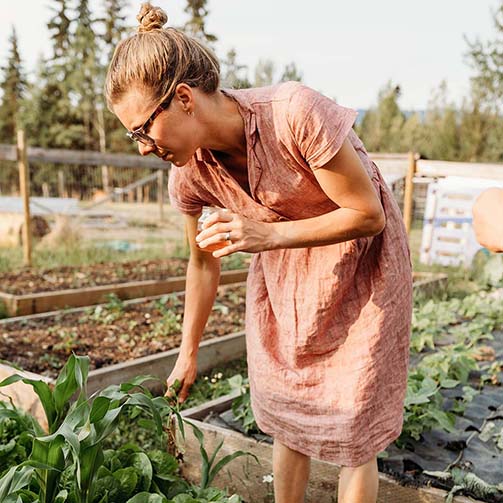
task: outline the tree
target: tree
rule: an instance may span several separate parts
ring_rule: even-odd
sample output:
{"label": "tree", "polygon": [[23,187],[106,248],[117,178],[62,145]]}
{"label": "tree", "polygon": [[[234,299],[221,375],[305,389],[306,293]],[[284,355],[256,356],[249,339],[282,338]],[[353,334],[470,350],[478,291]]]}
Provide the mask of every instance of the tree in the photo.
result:
{"label": "tree", "polygon": [[274,74],[275,69],[273,61],[266,59],[264,60],[260,59],[255,69],[255,77],[254,86],[257,87],[267,86],[273,84]]}
{"label": "tree", "polygon": [[209,12],[206,6],[208,0],[187,0],[187,4],[185,11],[190,17],[188,21],[185,24],[183,29],[186,33],[207,45],[211,46],[218,38],[214,35],[206,32],[205,19]]}
{"label": "tree", "polygon": [[54,0],[57,5],[56,7],[49,7],[54,11],[54,16],[49,21],[47,26],[51,35],[51,39],[53,43],[53,50],[54,58],[61,58],[67,56],[70,45],[70,37],[69,39],[71,21],[67,14],[68,8],[68,4],[67,0]]}
{"label": "tree", "polygon": [[297,68],[295,62],[290,62],[292,63],[287,64],[280,79],[280,82],[295,81],[302,82],[302,75]]}
{"label": "tree", "polygon": [[469,50],[467,54],[468,61],[477,73],[472,79],[474,90],[484,102],[501,110],[500,102],[503,97],[503,0],[499,0],[499,5],[497,9],[494,13],[494,23],[496,31],[496,36],[494,40],[482,42],[479,38],[472,42],[466,39],[469,46]]}
{"label": "tree", "polygon": [[96,108],[97,96],[102,94],[102,77],[103,73],[100,67],[98,57],[97,37],[94,31],[95,20],[92,16],[89,5],[89,0],[79,0],[77,7],[76,28],[72,38],[71,50],[70,71],[68,79],[71,91],[70,98],[75,102],[83,128],[83,148],[90,150],[97,147],[97,131],[95,127],[97,120]]}
{"label": "tree", "polygon": [[237,54],[234,48],[228,51],[226,59],[222,61],[222,86],[235,89],[250,88],[251,84],[248,79],[246,74],[247,66],[238,64],[237,61]]}
{"label": "tree", "polygon": [[27,84],[24,76],[15,28],[13,26],[9,41],[10,47],[7,65],[1,68],[3,75],[0,85],[2,92],[2,99],[0,105],[0,142],[9,143],[16,143],[16,132],[19,125],[22,100]]}
{"label": "tree", "polygon": [[395,152],[400,151],[401,145],[401,131],[405,122],[405,116],[401,111],[398,104],[398,100],[402,91],[399,86],[388,82],[386,86],[380,90],[378,97],[378,103],[376,109],[370,109],[365,115],[358,131],[364,142],[368,150],[379,152]]}
{"label": "tree", "polygon": [[106,48],[106,66],[110,62],[115,48],[127,30],[125,10],[129,4],[129,0],[104,0],[105,13],[104,18],[99,20],[104,24],[104,33],[103,38]]}
{"label": "tree", "polygon": [[426,114],[425,123],[425,141],[421,148],[421,154],[429,158],[447,160],[460,160],[460,144],[459,115],[454,104],[449,102],[448,95],[449,97],[447,83],[443,80],[438,88],[433,94],[430,100]]}

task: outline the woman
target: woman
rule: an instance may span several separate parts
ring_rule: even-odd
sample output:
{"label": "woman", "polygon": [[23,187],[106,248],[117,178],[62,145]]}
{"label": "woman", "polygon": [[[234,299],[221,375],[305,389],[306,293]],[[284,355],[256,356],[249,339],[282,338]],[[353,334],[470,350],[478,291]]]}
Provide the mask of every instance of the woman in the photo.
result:
{"label": "woman", "polygon": [[[153,154],[173,164],[169,182],[171,204],[185,214],[191,253],[187,274],[185,315],[180,355],[167,383],[181,382],[180,400],[185,399],[196,376],[196,358],[199,342],[215,297],[220,273],[219,258],[240,250],[254,253],[247,285],[246,333],[248,366],[253,409],[259,428],[274,438],[273,462],[275,503],[303,502],[309,471],[310,456],[340,464],[339,503],[375,502],[378,483],[376,455],[400,435],[406,386],[411,308],[411,267],[407,241],[398,206],[352,128],[356,113],[296,82],[258,89],[236,90],[219,89],[219,65],[212,53],[196,41],[175,30],[162,28],[168,18],[160,9],[144,4],[139,15],[140,32],[119,43],[108,71],[106,93],[109,107],[119,118],[143,155]],[[228,209],[212,215],[201,233],[197,233],[197,220],[205,204]],[[211,254],[203,249],[224,240],[232,243]]]}

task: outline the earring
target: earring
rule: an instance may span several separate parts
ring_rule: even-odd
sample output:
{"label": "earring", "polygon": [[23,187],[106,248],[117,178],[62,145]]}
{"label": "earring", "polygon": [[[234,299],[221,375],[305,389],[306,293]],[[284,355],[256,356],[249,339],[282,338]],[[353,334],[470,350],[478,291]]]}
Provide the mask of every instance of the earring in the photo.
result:
{"label": "earring", "polygon": [[190,117],[194,117],[194,112],[192,111],[187,111],[187,115]]}

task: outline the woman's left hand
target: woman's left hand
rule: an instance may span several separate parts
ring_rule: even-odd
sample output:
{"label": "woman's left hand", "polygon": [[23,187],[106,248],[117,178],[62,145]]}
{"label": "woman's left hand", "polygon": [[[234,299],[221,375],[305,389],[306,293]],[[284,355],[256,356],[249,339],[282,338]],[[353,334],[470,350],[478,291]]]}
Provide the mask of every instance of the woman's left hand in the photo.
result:
{"label": "woman's left hand", "polygon": [[253,253],[259,252],[276,248],[278,237],[274,230],[274,224],[254,221],[226,210],[221,210],[214,213],[203,223],[202,230],[196,237],[196,241],[199,247],[204,250],[205,247],[223,242],[230,238],[231,244],[213,252],[213,256],[217,258],[229,255],[238,251],[243,251]]}

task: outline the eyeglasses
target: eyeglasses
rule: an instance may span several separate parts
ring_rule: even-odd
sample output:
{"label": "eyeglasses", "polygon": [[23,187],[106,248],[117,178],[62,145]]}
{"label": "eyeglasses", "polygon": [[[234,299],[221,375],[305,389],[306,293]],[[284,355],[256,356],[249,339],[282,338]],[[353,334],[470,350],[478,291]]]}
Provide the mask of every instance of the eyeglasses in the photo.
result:
{"label": "eyeglasses", "polygon": [[155,146],[155,140],[149,136],[146,132],[151,126],[153,122],[159,114],[168,108],[172,100],[173,95],[169,97],[162,101],[151,115],[144,124],[140,127],[136,129],[131,131],[127,131],[126,135],[132,140],[143,144],[149,146]]}

